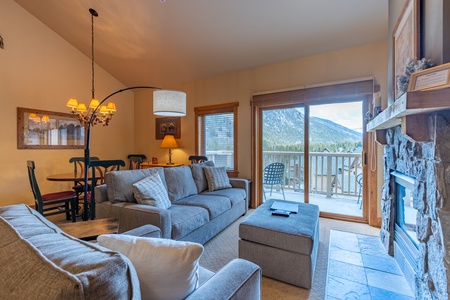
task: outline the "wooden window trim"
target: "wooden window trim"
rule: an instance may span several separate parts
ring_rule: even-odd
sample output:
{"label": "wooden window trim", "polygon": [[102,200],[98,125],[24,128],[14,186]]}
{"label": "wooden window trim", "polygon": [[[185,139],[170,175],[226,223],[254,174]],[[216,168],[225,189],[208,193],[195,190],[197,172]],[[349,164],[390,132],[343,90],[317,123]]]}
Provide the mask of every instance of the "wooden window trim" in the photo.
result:
{"label": "wooden window trim", "polygon": [[[200,130],[198,120],[200,116],[223,113],[233,113],[234,117],[234,126],[233,130],[234,138],[234,149],[233,147],[234,155],[234,163],[233,170],[226,171],[230,177],[238,177],[238,110],[239,102],[232,102],[228,103],[197,107],[194,108],[195,116],[195,151],[196,155],[200,155],[199,142],[199,134]],[[204,137],[200,140],[204,142]]]}

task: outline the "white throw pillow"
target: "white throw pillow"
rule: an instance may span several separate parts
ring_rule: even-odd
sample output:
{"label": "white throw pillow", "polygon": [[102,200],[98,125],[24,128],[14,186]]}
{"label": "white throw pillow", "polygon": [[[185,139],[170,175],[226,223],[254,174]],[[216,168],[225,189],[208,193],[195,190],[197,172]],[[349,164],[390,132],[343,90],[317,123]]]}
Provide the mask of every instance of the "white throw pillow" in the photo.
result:
{"label": "white throw pillow", "polygon": [[208,190],[211,192],[217,190],[223,189],[230,188],[232,187],[230,183],[229,178],[226,172],[226,167],[205,167],[203,168],[208,184]]}
{"label": "white throw pillow", "polygon": [[168,197],[168,193],[158,173],[155,173],[133,184],[133,190],[134,196],[139,204],[144,204],[166,209],[170,207],[171,203]]}
{"label": "white throw pillow", "polygon": [[199,261],[204,249],[202,245],[197,243],[178,241],[167,239],[138,237],[125,235],[113,234],[100,235],[97,239],[98,243],[102,246],[112,250],[117,251],[129,258],[133,264],[138,274],[141,289],[142,299],[184,299],[198,287],[199,269]]}

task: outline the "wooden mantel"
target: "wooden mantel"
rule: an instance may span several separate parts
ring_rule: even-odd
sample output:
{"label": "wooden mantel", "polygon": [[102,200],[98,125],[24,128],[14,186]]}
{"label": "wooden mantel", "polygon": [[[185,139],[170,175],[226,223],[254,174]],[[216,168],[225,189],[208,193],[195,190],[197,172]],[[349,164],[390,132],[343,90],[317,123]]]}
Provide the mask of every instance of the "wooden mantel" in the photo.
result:
{"label": "wooden mantel", "polygon": [[428,141],[426,121],[428,113],[436,111],[450,109],[450,88],[408,92],[404,94],[367,124],[366,130],[372,132],[376,132],[376,140],[381,144],[386,144],[386,139],[385,134],[387,129],[400,125],[402,126],[402,133],[410,139],[416,141]]}

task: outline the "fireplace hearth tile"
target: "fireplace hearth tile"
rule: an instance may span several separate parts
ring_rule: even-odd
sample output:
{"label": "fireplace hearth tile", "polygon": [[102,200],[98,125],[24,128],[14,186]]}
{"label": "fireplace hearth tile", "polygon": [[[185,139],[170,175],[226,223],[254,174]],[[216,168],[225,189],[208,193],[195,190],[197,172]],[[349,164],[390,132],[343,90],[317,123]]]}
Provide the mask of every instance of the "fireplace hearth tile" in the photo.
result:
{"label": "fireplace hearth tile", "polygon": [[371,300],[370,292],[367,285],[358,283],[340,278],[331,276],[328,276],[327,285],[327,291],[328,291],[327,295],[339,299],[350,299],[367,300]]}
{"label": "fireplace hearth tile", "polygon": [[352,281],[367,285],[366,273],[365,272],[364,267],[355,265],[334,260],[330,259],[328,267],[328,275],[336,277],[341,278]]}
{"label": "fireplace hearth tile", "polygon": [[343,250],[337,247],[333,246],[329,247],[334,250],[330,252],[330,259],[335,259],[333,260],[344,262],[355,265],[362,266],[363,266],[363,263],[361,253],[354,251]]}
{"label": "fireplace hearth tile", "polygon": [[391,257],[386,254],[384,255],[388,257],[382,257],[362,254],[363,262],[365,268],[368,268],[385,272],[397,275],[403,275],[403,274],[396,261]]}
{"label": "fireplace hearth tile", "polygon": [[377,288],[375,287],[369,287],[370,293],[372,297],[372,299],[386,299],[405,300],[415,300],[415,298],[401,294],[400,294],[386,290]]}
{"label": "fireplace hearth tile", "polygon": [[381,271],[366,268],[367,279],[369,286],[380,288],[400,294],[412,297],[414,296],[412,293],[410,288],[404,277],[399,275],[391,274]]}
{"label": "fireplace hearth tile", "polygon": [[[335,230],[331,230],[330,235],[329,260],[328,265],[326,295],[325,299],[329,300],[342,299],[382,299],[411,300],[415,299],[413,294],[395,259],[387,254],[378,236],[369,236]],[[345,250],[350,248],[348,245],[344,246],[346,242],[352,244],[351,251]],[[354,240],[358,240],[358,245],[354,245]]]}

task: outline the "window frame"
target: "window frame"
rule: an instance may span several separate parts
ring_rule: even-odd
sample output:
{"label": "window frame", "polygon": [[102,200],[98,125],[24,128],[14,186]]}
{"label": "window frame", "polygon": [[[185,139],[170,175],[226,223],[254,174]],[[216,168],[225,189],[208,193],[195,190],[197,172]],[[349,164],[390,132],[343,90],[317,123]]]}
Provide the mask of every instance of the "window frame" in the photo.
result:
{"label": "window frame", "polygon": [[201,118],[202,126],[204,126],[204,117],[208,115],[218,114],[223,113],[233,113],[233,133],[234,145],[233,150],[234,164],[233,169],[226,170],[230,177],[238,177],[238,111],[239,102],[232,102],[223,104],[194,107],[195,117],[195,151],[196,155],[205,155],[205,153],[200,153],[200,150],[205,147],[200,147],[202,143],[203,146],[205,142],[204,130],[199,127],[199,118]]}

